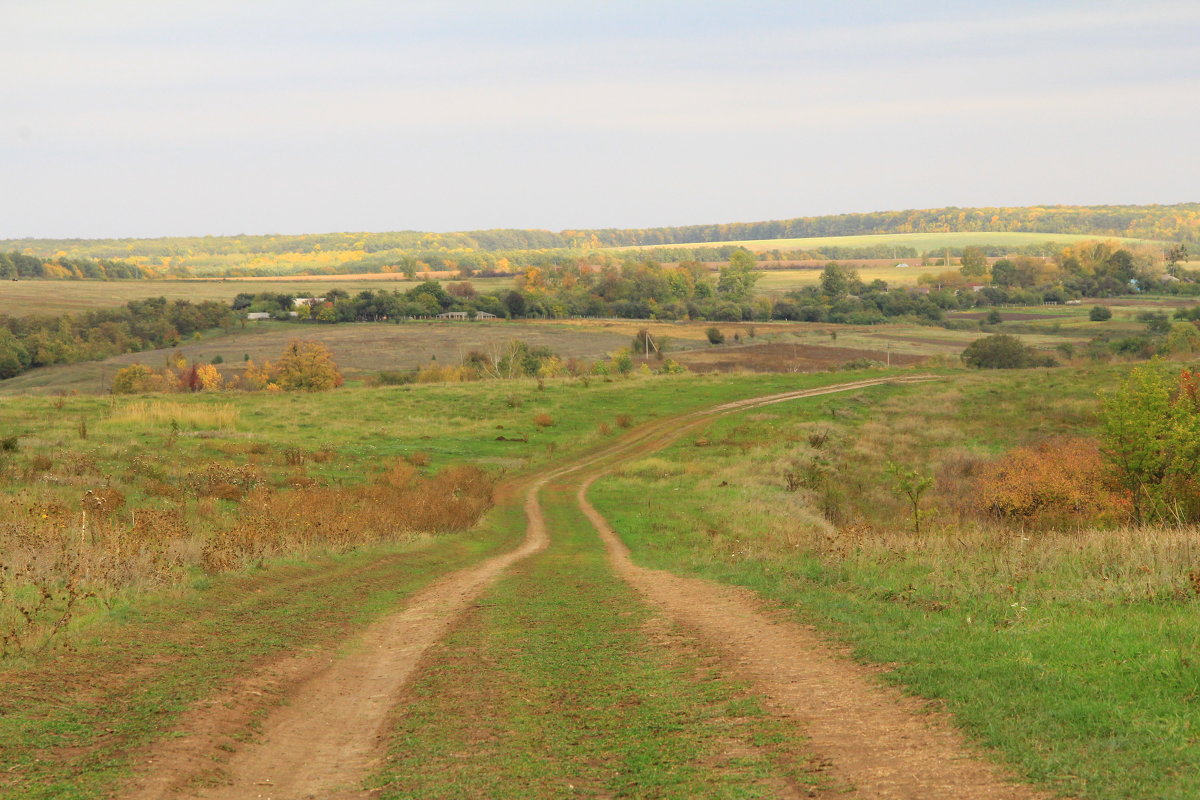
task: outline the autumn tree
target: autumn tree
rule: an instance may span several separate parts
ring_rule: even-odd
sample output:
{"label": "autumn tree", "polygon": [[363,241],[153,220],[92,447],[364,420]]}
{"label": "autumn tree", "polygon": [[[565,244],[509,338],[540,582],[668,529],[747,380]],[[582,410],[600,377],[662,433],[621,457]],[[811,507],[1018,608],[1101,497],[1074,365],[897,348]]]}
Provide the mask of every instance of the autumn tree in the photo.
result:
{"label": "autumn tree", "polygon": [[321,342],[293,340],[274,364],[276,373],[274,382],[283,390],[323,391],[341,386],[344,380],[333,359],[332,353]]}
{"label": "autumn tree", "polygon": [[1188,258],[1188,250],[1185,244],[1178,244],[1167,251],[1166,255],[1167,271],[1174,276],[1177,273],[1180,262],[1186,262]]}
{"label": "autumn tree", "polygon": [[114,376],[111,388],[112,394],[138,394],[161,389],[162,379],[149,367],[143,364],[135,363],[118,370]]}

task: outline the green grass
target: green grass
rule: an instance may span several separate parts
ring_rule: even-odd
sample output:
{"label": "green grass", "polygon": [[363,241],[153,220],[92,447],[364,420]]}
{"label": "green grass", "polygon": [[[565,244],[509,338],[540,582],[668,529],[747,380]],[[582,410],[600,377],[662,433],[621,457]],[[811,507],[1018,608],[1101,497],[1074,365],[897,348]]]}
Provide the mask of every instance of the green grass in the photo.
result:
{"label": "green grass", "polygon": [[[886,678],[950,711],[971,738],[993,748],[1029,779],[1081,798],[1192,798],[1200,792],[1200,724],[1194,710],[1200,691],[1200,618],[1188,575],[1199,555],[1192,530],[1021,533],[957,520],[951,506],[967,485],[953,482],[926,501],[941,508],[920,540],[904,532],[907,515],[882,467],[889,459],[943,476],[940,466],[974,453],[978,457],[1048,435],[1087,433],[1095,424],[1095,390],[1113,381],[1119,368],[977,375],[945,387],[879,387],[842,400],[814,399],[729,416],[598,483],[590,495],[643,565],[691,573],[751,588],[852,646],[857,658],[890,666]],[[810,450],[809,433],[829,430],[828,457],[847,465],[835,478],[847,520],[838,529],[824,519],[817,496],[786,491],[780,474],[788,460]]]}
{"label": "green grass", "polygon": [[615,248],[613,250],[646,249],[695,248],[730,246],[741,246],[753,251],[790,250],[809,250],[824,247],[863,247],[884,246],[911,247],[919,252],[936,251],[945,248],[961,248],[967,246],[996,246],[1018,248],[1050,242],[1065,244],[1084,241],[1113,240],[1128,244],[1161,243],[1147,240],[1096,235],[1014,232],[947,232],[934,233],[874,234],[869,235],[747,240]]}
{"label": "green grass", "polygon": [[[116,783],[129,774],[136,749],[166,735],[171,724],[196,700],[212,695],[274,656],[317,648],[330,648],[437,577],[514,545],[523,532],[519,507],[498,510],[490,524],[471,533],[369,549],[298,562],[278,561],[257,572],[206,579],[198,590],[143,599],[133,605],[119,607],[95,620],[71,652],[37,653],[0,668],[0,797],[57,800],[108,797]],[[264,709],[280,698],[268,696],[262,699]]]}
{"label": "green grass", "polygon": [[547,798],[552,797],[743,798],[779,796],[779,785],[820,786],[822,777],[808,770],[797,728],[767,713],[757,697],[725,678],[711,654],[654,619],[634,593],[611,573],[598,539],[573,503],[570,489],[552,485],[545,490],[547,523],[554,541],[547,551],[518,566],[493,589],[438,650],[412,686],[395,727],[386,767],[371,783],[386,798]]}

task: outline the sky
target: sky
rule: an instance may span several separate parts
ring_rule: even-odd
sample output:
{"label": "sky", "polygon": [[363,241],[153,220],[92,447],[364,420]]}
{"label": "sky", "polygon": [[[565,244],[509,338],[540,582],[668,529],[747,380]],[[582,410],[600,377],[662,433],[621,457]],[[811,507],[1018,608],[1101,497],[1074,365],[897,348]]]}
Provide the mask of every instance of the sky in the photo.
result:
{"label": "sky", "polygon": [[846,212],[950,206],[1169,203],[1200,200],[1200,2],[951,1],[657,0],[413,0],[0,0],[0,237],[80,238],[408,230],[634,227],[763,220]]}

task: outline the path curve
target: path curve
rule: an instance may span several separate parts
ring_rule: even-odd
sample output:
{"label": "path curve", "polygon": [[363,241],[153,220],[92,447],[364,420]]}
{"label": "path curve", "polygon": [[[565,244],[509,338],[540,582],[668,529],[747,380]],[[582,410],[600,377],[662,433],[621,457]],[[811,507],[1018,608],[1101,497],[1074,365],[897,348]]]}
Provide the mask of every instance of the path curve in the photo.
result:
{"label": "path curve", "polygon": [[[872,379],[731,402],[637,428],[600,451],[569,464],[550,469],[527,485],[524,507],[528,524],[525,538],[516,549],[442,577],[409,598],[402,610],[367,626],[344,655],[315,664],[312,657],[294,657],[271,664],[245,681],[246,686],[280,686],[288,700],[268,715],[259,740],[236,751],[221,768],[222,783],[194,795],[206,800],[293,799],[348,800],[372,796],[359,787],[381,756],[386,724],[398,696],[427,650],[444,636],[458,617],[511,565],[546,548],[549,540],[537,494],[552,479],[621,458],[631,452],[661,447],[687,430],[720,415],[744,408],[889,383],[926,379],[918,377]],[[201,775],[210,780],[218,748],[221,706],[236,703],[237,686],[228,697],[211,699],[207,707],[195,709],[177,737],[164,740],[151,749],[144,768],[120,795],[131,800],[160,800],[185,787]],[[238,725],[247,721],[235,714]]]}
{"label": "path curve", "polygon": [[[856,788],[854,796],[882,800],[1031,800],[1053,797],[1007,778],[1001,769],[970,748],[943,716],[924,714],[918,702],[876,682],[871,669],[847,659],[811,628],[775,618],[765,612],[762,599],[748,590],[637,566],[609,523],[586,498],[591,483],[614,469],[618,460],[580,481],[576,501],[604,541],[614,570],[654,606],[681,627],[693,631],[724,655],[736,673],[747,678],[782,712],[802,722],[816,755],[832,762],[832,771]],[[712,411],[722,413],[847,389],[827,386],[827,390],[728,404]],[[688,425],[648,446],[630,448],[624,459],[664,447],[694,426]]]}

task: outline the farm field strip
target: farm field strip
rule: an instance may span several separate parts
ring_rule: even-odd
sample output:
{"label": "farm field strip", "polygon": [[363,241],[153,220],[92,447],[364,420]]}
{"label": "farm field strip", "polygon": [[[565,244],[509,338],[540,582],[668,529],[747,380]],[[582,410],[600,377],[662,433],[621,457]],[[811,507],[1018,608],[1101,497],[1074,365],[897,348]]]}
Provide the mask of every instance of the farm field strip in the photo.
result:
{"label": "farm field strip", "polygon": [[[946,232],[942,233],[905,233],[748,240],[634,246],[609,248],[614,251],[631,250],[651,250],[689,248],[694,249],[730,246],[738,246],[757,252],[776,250],[805,250],[826,247],[845,247],[849,248],[881,246],[911,247],[919,251],[933,251],[943,248],[959,248],[967,246],[1006,246],[1016,248],[1053,242],[1065,244],[1084,241],[1116,241],[1126,244],[1163,244],[1150,240],[1106,236],[1094,234],[1064,234],[1029,232]],[[896,261],[907,260],[902,257]]]}

